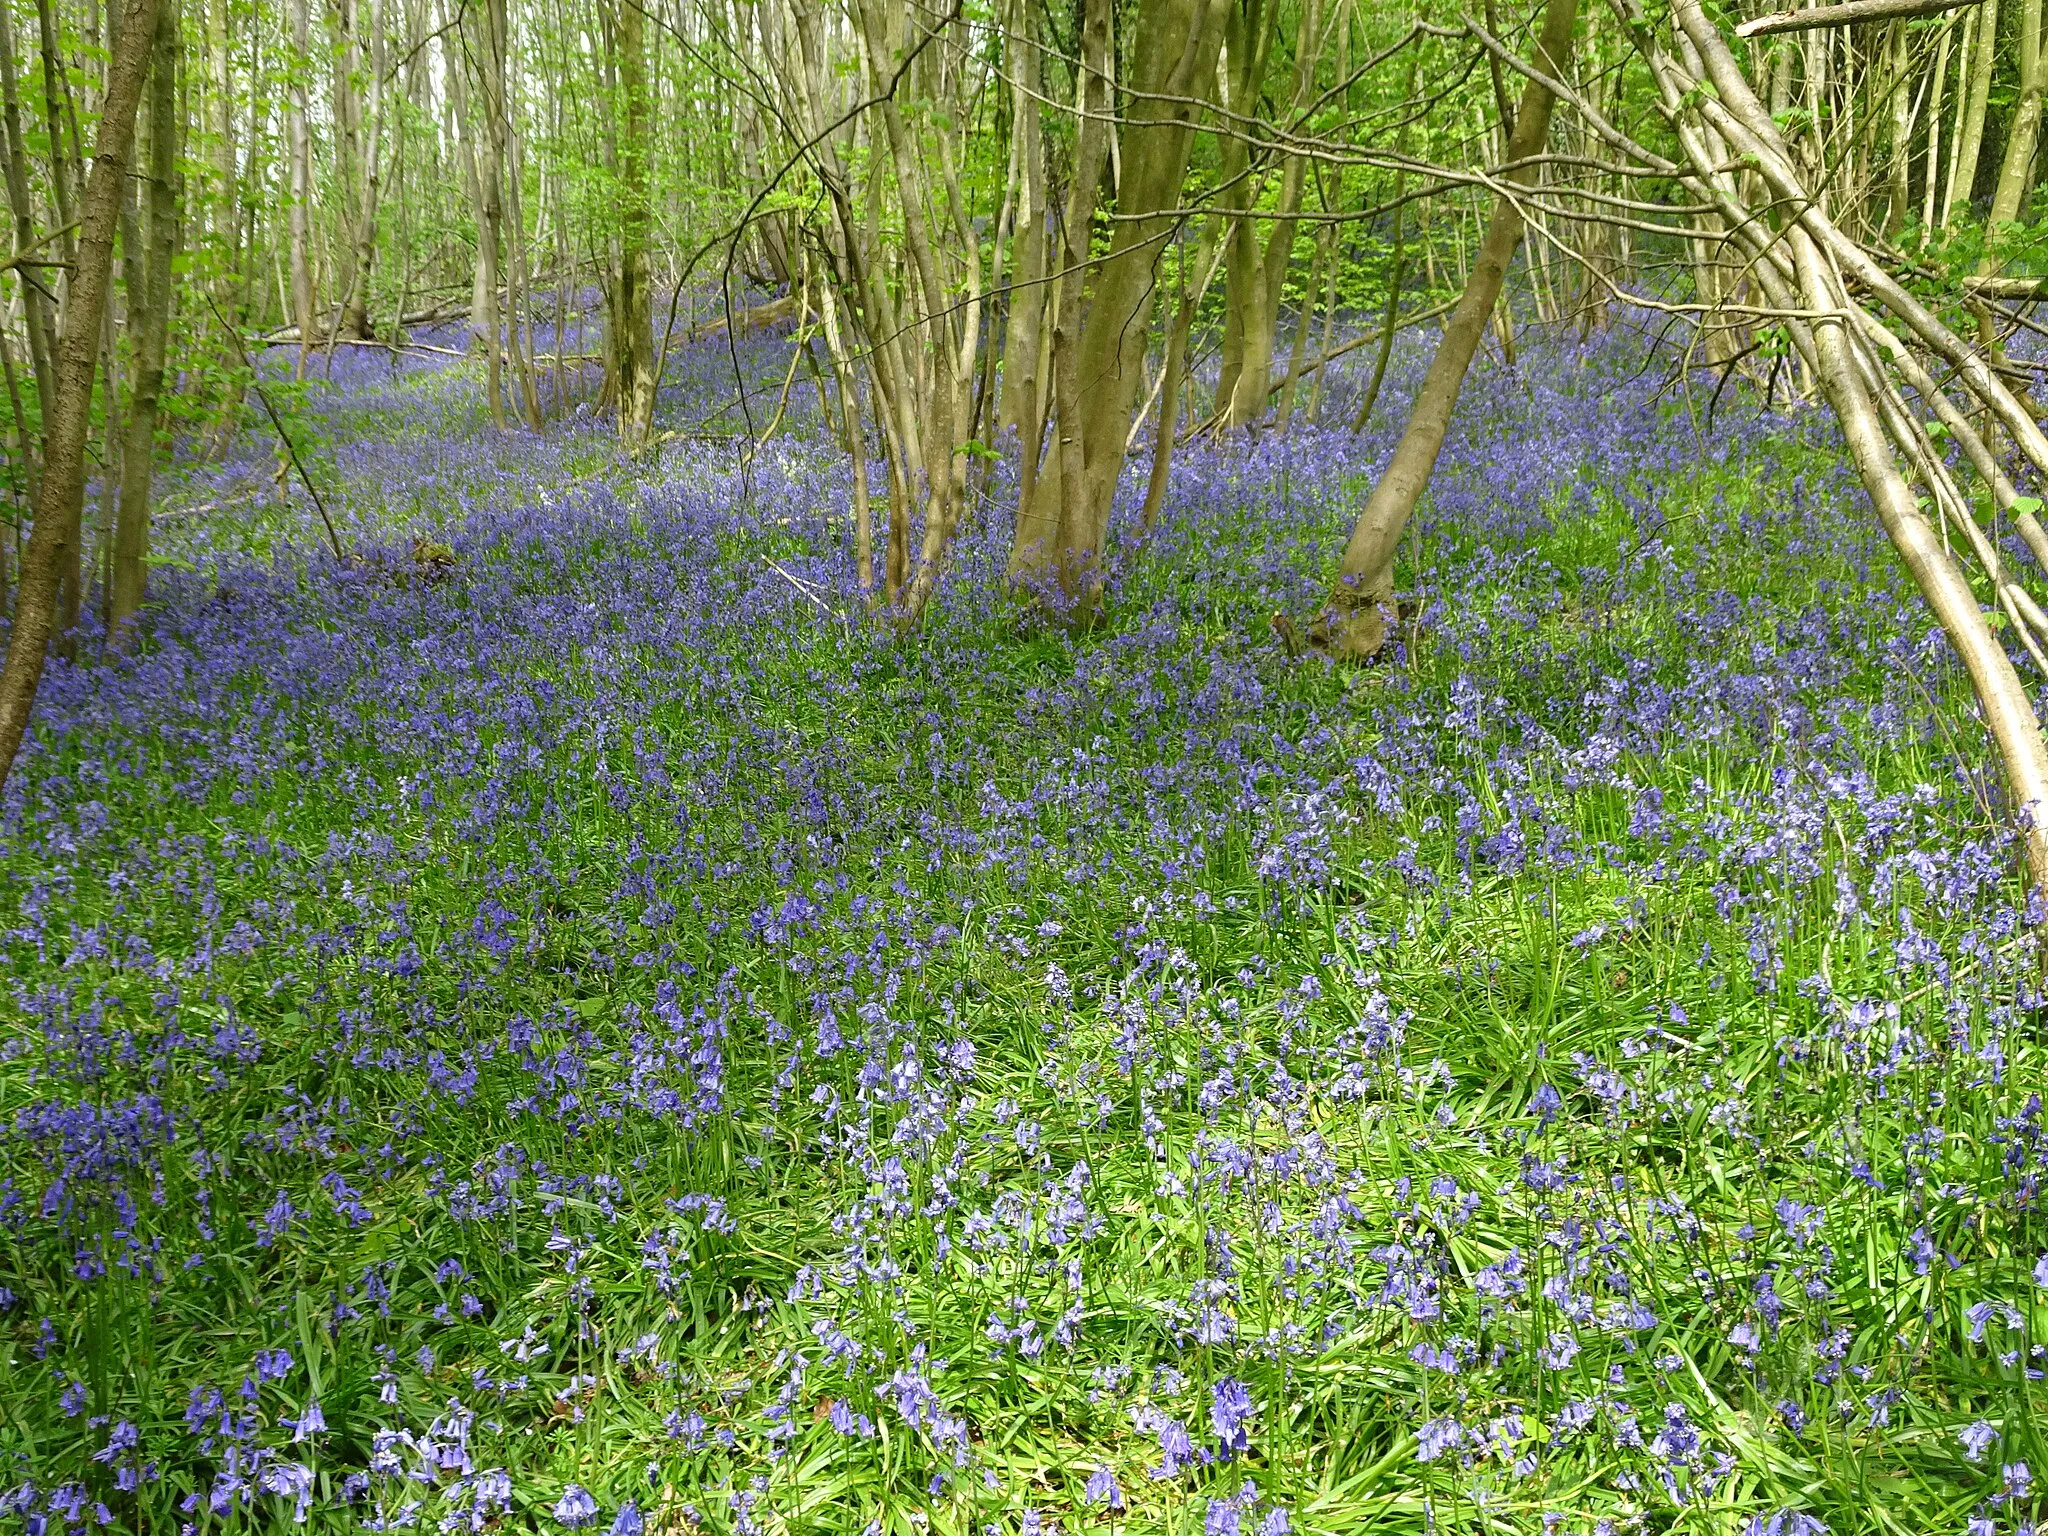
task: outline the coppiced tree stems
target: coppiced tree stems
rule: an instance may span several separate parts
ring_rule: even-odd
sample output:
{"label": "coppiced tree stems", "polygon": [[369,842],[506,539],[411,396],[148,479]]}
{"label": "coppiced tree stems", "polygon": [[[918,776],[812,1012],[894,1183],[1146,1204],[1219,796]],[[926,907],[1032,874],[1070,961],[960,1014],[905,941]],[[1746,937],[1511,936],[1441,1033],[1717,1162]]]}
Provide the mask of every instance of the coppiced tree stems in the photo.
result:
{"label": "coppiced tree stems", "polygon": [[[1526,252],[1527,324],[1591,329],[1620,301],[1683,313],[1691,346],[1724,386],[1740,372],[1775,389],[1757,354],[1782,331],[1797,389],[1861,423],[1857,464],[1902,552],[1919,548],[1884,476],[1925,492],[1920,524],[1943,536],[1955,581],[1909,553],[1926,598],[1959,627],[1958,580],[2009,619],[2020,665],[2048,666],[2048,616],[2026,589],[2048,572],[2048,534],[2023,490],[2048,473],[2048,442],[1987,309],[1967,342],[1954,328],[1968,303],[2032,302],[2039,278],[1991,264],[1947,289],[1917,231],[1989,208],[1992,259],[2022,250],[2000,231],[2027,211],[2039,164],[2042,0],[1834,0],[1764,17],[1765,0],[1725,7],[1545,4],[1533,41],[1505,6],[1401,18],[1338,0],[1082,0],[1069,23],[1031,0],[972,10],[909,0],[771,0],[663,9],[607,0],[586,18],[555,0],[324,0],[316,48],[308,0],[255,17],[209,0],[193,16],[189,108],[160,63],[132,229],[122,239],[126,313],[98,321],[116,513],[102,528],[107,611],[118,644],[144,601],[153,456],[183,313],[211,310],[231,341],[246,323],[307,355],[365,343],[390,305],[394,361],[414,293],[427,317],[467,315],[493,421],[541,426],[545,367],[566,403],[582,362],[576,287],[594,276],[605,297],[604,395],[628,444],[655,438],[658,384],[691,273],[792,285],[745,323],[796,322],[800,347],[762,417],[741,383],[748,433],[778,430],[805,366],[851,466],[853,564],[881,622],[913,629],[937,596],[958,530],[993,508],[997,454],[1018,453],[1008,575],[1058,622],[1094,624],[1107,604],[1112,511],[1141,442],[1151,449],[1137,525],[1161,518],[1199,388],[1210,430],[1316,413],[1329,362],[1365,348],[1359,426],[1382,401],[1395,329],[1451,312],[1387,469],[1372,490],[1310,638],[1335,655],[1363,659],[1381,646],[1397,551],[1490,327],[1514,361],[1511,273]],[[59,573],[53,630],[83,589],[80,532],[42,514],[74,307],[88,269],[78,122],[103,110],[62,0],[37,0],[40,93],[12,35],[22,4],[0,14],[0,177],[8,202],[0,271],[20,286],[20,310],[0,313],[0,366],[35,516],[30,540]],[[2030,552],[2016,563],[1968,516],[1971,480]],[[186,209],[164,164],[189,109],[199,150]],[[1794,233],[1809,242],[1841,324],[1824,336]],[[239,372],[217,391],[220,434],[240,420]],[[1389,232],[1392,258],[1365,271],[1345,259]],[[553,287],[556,334],[547,351],[532,289]],[[184,219],[196,230],[189,288],[173,263]],[[1287,346],[1281,316],[1289,292],[1305,293]],[[1585,24],[1585,61],[1572,76],[1574,22]],[[1973,686],[2005,686],[1978,654]]]}
{"label": "coppiced tree stems", "polygon": [[57,346],[55,392],[46,407],[46,456],[33,525],[23,558],[5,664],[0,667],[0,785],[4,785],[24,738],[57,614],[58,590],[67,556],[75,558],[84,485],[86,440],[91,427],[91,399],[125,179],[129,172],[137,109],[157,30],[158,0],[130,0],[111,56],[92,163],[83,199],[76,259]]}
{"label": "coppiced tree stems", "polygon": [[178,74],[182,52],[177,0],[159,0],[158,31],[150,73],[146,186],[147,243],[139,261],[129,263],[128,327],[134,338],[133,389],[124,420],[120,486],[110,569],[108,624],[110,634],[123,641],[130,637],[145,595],[155,449],[173,298],[172,269],[180,237]]}

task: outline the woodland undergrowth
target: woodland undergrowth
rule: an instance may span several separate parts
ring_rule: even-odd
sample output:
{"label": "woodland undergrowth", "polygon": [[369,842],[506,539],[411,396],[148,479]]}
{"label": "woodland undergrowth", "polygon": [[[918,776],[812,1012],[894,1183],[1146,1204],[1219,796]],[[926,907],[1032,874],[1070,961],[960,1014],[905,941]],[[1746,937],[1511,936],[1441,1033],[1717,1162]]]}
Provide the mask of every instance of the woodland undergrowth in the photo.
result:
{"label": "woodland undergrowth", "polygon": [[781,433],[743,464],[734,434],[772,415],[787,339],[750,337],[751,404],[735,403],[722,341],[673,359],[653,450],[628,458],[598,418],[496,433],[462,370],[392,371],[365,348],[291,402],[290,423],[353,553],[336,564],[257,424],[222,459],[174,471],[146,644],[52,663],[34,743],[0,805],[0,1509],[29,1529],[843,1532],[2016,1532],[2033,1528],[2048,1467],[2048,1154],[2041,970],[1995,769],[1954,662],[1883,542],[1823,413],[1672,382],[1628,329],[1591,345],[1531,345],[1476,372],[1401,571],[1421,610],[1378,666],[1291,662],[1267,620],[1312,606],[1421,368],[1405,353],[1369,430],[1345,431],[1364,363],[1286,430],[1188,446],[1158,531],[1118,528],[1107,623],[1068,635],[1004,589],[1014,460],[994,461],[922,634],[872,622],[852,576],[846,468],[798,387]]}

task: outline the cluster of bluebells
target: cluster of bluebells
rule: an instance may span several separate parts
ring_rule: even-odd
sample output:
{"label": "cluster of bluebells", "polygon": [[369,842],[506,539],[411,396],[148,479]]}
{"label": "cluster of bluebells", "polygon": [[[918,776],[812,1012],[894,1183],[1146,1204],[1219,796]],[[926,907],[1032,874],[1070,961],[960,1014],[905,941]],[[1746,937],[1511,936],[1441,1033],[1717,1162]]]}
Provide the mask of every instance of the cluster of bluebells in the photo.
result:
{"label": "cluster of bluebells", "polygon": [[[196,527],[139,651],[54,662],[34,746],[0,803],[8,1019],[0,1054],[0,1511],[27,1528],[833,1531],[910,1510],[959,1531],[1172,1530],[1255,1536],[1390,1524],[1589,1533],[1691,1528],[1802,1536],[1875,1528],[1859,1489],[1885,1487],[1895,1527],[2009,1536],[2038,1522],[2048,1307],[2043,1001],[2013,845],[1952,664],[1910,598],[1820,420],[1674,411],[1627,333],[1475,377],[1413,548],[1420,622],[1367,672],[1289,663],[1265,620],[1311,604],[1399,412],[1350,435],[1348,374],[1288,433],[1189,447],[1163,525],[1110,570],[1112,623],[1083,637],[1021,624],[1004,586],[1006,466],[914,646],[859,621],[838,455],[800,430],[742,466],[722,457],[571,487],[577,421],[538,437],[479,430],[473,396],[444,378],[351,359],[317,406],[358,438],[338,463],[383,494],[349,525],[374,559],[248,562]],[[710,416],[718,348],[679,348],[673,408]],[[424,512],[455,558],[429,579],[407,563]]]}

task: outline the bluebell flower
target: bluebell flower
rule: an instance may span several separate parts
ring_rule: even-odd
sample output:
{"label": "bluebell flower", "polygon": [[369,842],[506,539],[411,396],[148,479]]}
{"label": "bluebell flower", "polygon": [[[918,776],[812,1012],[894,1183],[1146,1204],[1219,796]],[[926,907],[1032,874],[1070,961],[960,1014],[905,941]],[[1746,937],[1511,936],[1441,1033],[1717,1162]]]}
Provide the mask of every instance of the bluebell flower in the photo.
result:
{"label": "bluebell flower", "polygon": [[1120,1486],[1110,1469],[1104,1465],[1098,1465],[1087,1481],[1084,1491],[1084,1502],[1091,1504],[1101,1503],[1112,1512],[1124,1508],[1124,1499]]}
{"label": "bluebell flower", "polygon": [[554,1518],[565,1527],[577,1529],[592,1523],[598,1518],[599,1508],[593,1496],[579,1484],[570,1483],[553,1509]]}
{"label": "bluebell flower", "polygon": [[1257,1412],[1245,1384],[1235,1378],[1225,1377],[1217,1382],[1212,1391],[1210,1419],[1221,1452],[1226,1456],[1247,1451],[1249,1447],[1247,1426]]}

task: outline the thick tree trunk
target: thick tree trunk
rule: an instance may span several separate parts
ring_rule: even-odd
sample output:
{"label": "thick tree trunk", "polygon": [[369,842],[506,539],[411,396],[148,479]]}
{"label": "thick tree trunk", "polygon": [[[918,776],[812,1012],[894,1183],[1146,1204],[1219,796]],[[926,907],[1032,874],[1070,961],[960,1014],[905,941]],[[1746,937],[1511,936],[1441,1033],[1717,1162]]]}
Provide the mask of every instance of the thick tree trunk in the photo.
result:
{"label": "thick tree trunk", "polygon": [[[1337,580],[1310,633],[1317,644],[1343,659],[1362,660],[1378,652],[1385,635],[1381,607],[1392,600],[1394,553],[1439,457],[1466,371],[1481,342],[1523,231],[1523,219],[1513,201],[1498,199],[1458,305],[1447,324],[1399,445],[1360,515],[1343,556]],[[1526,186],[1537,172],[1527,161],[1543,152],[1554,102],[1551,90],[1534,79],[1527,82],[1508,147],[1505,181]],[[1547,76],[1561,79],[1569,60],[1578,0],[1549,0],[1534,63]]]}
{"label": "thick tree trunk", "polygon": [[111,564],[108,631],[118,639],[127,634],[145,596],[154,453],[172,299],[172,269],[179,238],[181,215],[177,168],[179,132],[177,90],[180,32],[175,0],[162,0],[155,57],[151,68],[147,190],[147,248],[141,260],[128,266],[129,306],[127,322],[133,345],[133,390],[125,420],[120,489]]}
{"label": "thick tree trunk", "polygon": [[157,0],[131,0],[109,63],[107,91],[100,112],[94,160],[84,196],[77,258],[58,344],[56,390],[48,412],[47,454],[35,518],[23,560],[6,660],[0,671],[0,785],[4,785],[25,735],[53,627],[67,540],[75,547],[84,476],[84,451],[91,418],[91,398],[123,187],[128,172],[137,108],[156,28]]}
{"label": "thick tree trunk", "polygon": [[[1074,244],[1076,221],[1070,209],[1062,306],[1073,283],[1076,311],[1056,327],[1052,359],[1056,388],[1058,472],[1042,474],[1029,501],[1019,512],[1020,526],[1010,568],[1013,579],[1030,581],[1058,572],[1069,622],[1091,622],[1100,597],[1100,567],[1112,497],[1123,467],[1156,290],[1158,249],[1172,227],[1193,137],[1194,93],[1215,74],[1227,0],[1148,0],[1135,20],[1130,105],[1123,118],[1116,220],[1108,253],[1098,264],[1082,322],[1079,289],[1088,247]],[[1064,398],[1058,398],[1062,367],[1069,370]]]}

